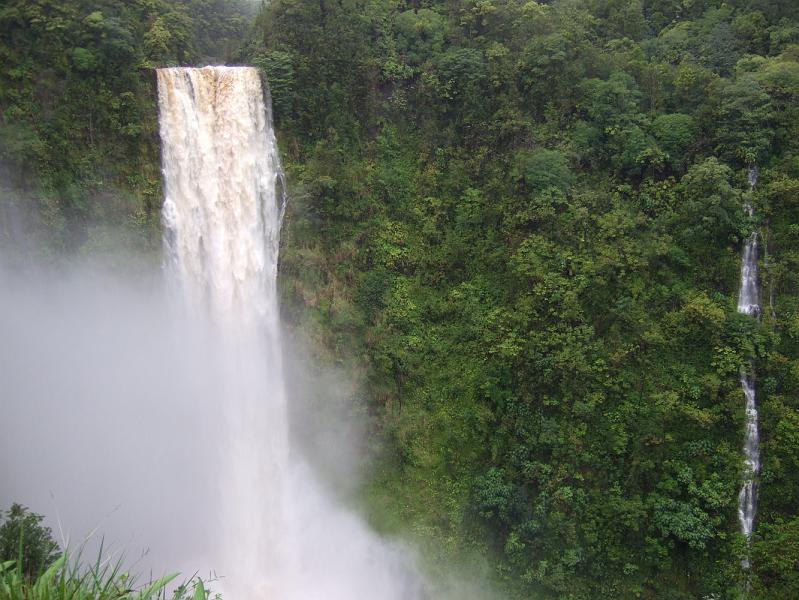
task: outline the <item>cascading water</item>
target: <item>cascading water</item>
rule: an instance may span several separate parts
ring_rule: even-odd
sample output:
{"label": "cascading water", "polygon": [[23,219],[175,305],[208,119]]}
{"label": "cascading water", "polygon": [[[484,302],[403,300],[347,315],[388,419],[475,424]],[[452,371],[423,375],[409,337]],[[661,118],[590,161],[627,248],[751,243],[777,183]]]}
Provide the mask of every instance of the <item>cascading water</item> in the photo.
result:
{"label": "cascading water", "polygon": [[158,69],[159,102],[165,194],[163,213],[168,268],[196,314],[213,322],[217,333],[212,339],[225,375],[219,385],[219,426],[217,443],[223,465],[219,480],[223,508],[220,515],[209,515],[223,530],[218,546],[208,553],[215,569],[225,577],[221,584],[227,600],[279,599],[284,600],[410,600],[422,594],[422,584],[405,552],[374,536],[356,517],[336,505],[317,482],[311,469],[290,449],[286,388],[283,374],[276,282],[280,228],[285,202],[276,143],[257,70],[243,67],[207,67]]}
{"label": "cascading water", "polygon": [[222,384],[224,422],[219,425],[226,470],[220,477],[224,493],[225,553],[232,566],[224,568],[231,579],[250,582],[271,579],[263,575],[270,570],[285,569],[287,557],[283,541],[289,537],[285,520],[288,449],[287,414],[280,345],[276,283],[279,237],[285,199],[276,194],[282,176],[275,141],[257,70],[249,68],[209,67],[201,69],[178,68],[158,70],[159,102],[165,194],[163,216],[168,267],[193,310],[217,323],[220,336],[214,343],[225,345],[219,353],[227,376]]}
{"label": "cascading water", "polygon": [[[746,400],[746,430],[744,448],[745,463],[746,467],[743,484],[738,497],[738,513],[741,530],[747,540],[751,538],[757,507],[757,496],[756,479],[760,469],[759,433],[758,428],[758,414],[753,366],[750,364],[748,370],[742,367],[740,379]],[[758,260],[758,236],[755,230],[750,236],[744,248],[742,259],[741,279],[737,309],[739,313],[750,315],[756,318],[760,315]],[[753,191],[757,183],[757,171],[754,167],[749,170],[749,181],[750,187]],[[754,209],[751,203],[747,202],[746,211],[751,218],[754,214]],[[746,569],[749,565],[748,558],[742,563]]]}

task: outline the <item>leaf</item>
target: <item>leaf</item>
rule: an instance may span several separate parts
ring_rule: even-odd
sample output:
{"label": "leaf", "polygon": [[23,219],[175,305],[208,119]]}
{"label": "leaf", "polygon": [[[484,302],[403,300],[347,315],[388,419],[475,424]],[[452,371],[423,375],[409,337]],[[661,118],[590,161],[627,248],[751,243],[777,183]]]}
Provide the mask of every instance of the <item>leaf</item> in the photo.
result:
{"label": "leaf", "polygon": [[198,579],[194,589],[193,600],[206,600],[207,596],[202,580]]}

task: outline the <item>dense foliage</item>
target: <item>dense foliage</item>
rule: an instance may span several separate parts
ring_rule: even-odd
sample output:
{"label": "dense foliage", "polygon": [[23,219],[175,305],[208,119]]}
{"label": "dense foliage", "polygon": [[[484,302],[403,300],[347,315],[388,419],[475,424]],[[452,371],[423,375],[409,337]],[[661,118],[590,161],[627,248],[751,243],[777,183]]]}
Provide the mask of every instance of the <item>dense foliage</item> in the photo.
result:
{"label": "dense foliage", "polygon": [[[25,238],[32,231],[41,230],[50,254],[71,250],[159,247],[160,237],[157,233],[161,192],[158,162],[157,117],[154,105],[154,67],[206,61],[224,62],[249,29],[248,15],[254,10],[252,2],[217,0],[8,0],[0,6],[0,189],[6,201],[0,207],[0,244],[26,245]],[[27,247],[29,253],[43,253],[41,239]]]}
{"label": "dense foliage", "polygon": [[[270,79],[278,127],[295,186],[282,268],[287,317],[349,367],[365,374],[364,399],[389,447],[375,468],[367,499],[384,521],[410,524],[443,558],[473,552],[489,556],[500,583],[519,597],[576,598],[648,598],[736,597],[747,576],[739,567],[746,543],[738,532],[737,497],[743,474],[744,399],[737,374],[753,358],[760,392],[764,460],[759,521],[753,542],[752,597],[778,598],[798,596],[796,533],[799,503],[799,403],[796,257],[799,177],[799,7],[776,1],[606,1],[426,0],[415,2],[274,0],[263,13],[249,53]],[[761,233],[764,313],[759,321],[736,313],[741,247],[753,227]],[[746,172],[757,166],[759,184],[750,191]],[[748,200],[757,208],[754,221],[743,210]]]}
{"label": "dense foliage", "polygon": [[49,568],[61,555],[58,544],[53,540],[51,529],[42,525],[43,517],[30,511],[19,503],[14,503],[4,514],[0,510],[0,564],[14,560],[18,572],[25,579],[30,580],[34,579]]}
{"label": "dense foliage", "polygon": [[[512,596],[551,598],[735,598],[749,577],[753,599],[799,597],[799,125],[799,4],[777,0],[317,0],[272,0],[260,13],[241,57],[263,69],[269,79],[280,140],[293,188],[281,266],[285,316],[294,330],[313,337],[321,353],[364,377],[356,401],[369,410],[374,437],[384,442],[364,496],[376,521],[388,530],[409,526],[442,563],[465,554],[485,557],[501,586]],[[204,0],[8,0],[0,9],[0,243],[23,244],[17,222],[27,219],[48,236],[51,249],[89,251],[114,245],[156,248],[160,187],[151,67],[229,57],[247,30],[245,3]],[[738,529],[736,503],[743,472],[744,399],[738,369],[754,360],[761,412],[763,467],[750,574],[739,566],[748,549]],[[760,232],[763,315],[756,320],[736,312],[741,247],[752,228]],[[748,188],[749,168],[759,168],[758,186]],[[756,207],[753,220],[742,209],[747,201]]]}

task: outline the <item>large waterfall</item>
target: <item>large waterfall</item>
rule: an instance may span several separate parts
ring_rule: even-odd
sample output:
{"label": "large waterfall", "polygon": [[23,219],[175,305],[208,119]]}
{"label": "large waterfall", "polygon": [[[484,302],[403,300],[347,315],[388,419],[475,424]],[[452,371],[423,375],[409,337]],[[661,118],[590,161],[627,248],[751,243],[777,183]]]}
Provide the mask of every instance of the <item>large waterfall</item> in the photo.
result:
{"label": "large waterfall", "polygon": [[229,577],[250,582],[263,578],[268,569],[285,569],[286,555],[283,541],[290,536],[285,520],[288,449],[287,414],[280,345],[276,283],[279,235],[285,200],[276,193],[281,172],[274,138],[257,71],[250,68],[208,67],[201,69],[163,69],[158,71],[160,120],[165,191],[163,215],[168,266],[192,310],[218,323],[221,336],[214,341],[225,346],[219,355],[225,362],[222,386],[220,434],[225,472],[219,477],[225,491],[223,497],[225,538],[223,546],[232,566],[226,569]]}
{"label": "large waterfall", "polygon": [[421,585],[404,551],[380,540],[355,517],[331,500],[309,468],[291,448],[281,346],[276,283],[280,227],[285,203],[276,143],[258,72],[245,67],[166,68],[158,71],[159,100],[165,194],[163,213],[168,268],[193,313],[212,322],[218,334],[212,337],[225,374],[218,390],[218,438],[208,442],[218,446],[222,468],[218,478],[223,507],[218,515],[208,515],[224,532],[210,553],[216,569],[224,578],[221,585],[227,600],[288,599],[309,600],[410,599],[418,596]]}
{"label": "large waterfall", "polygon": [[[744,453],[746,467],[743,484],[739,493],[738,504],[739,521],[742,533],[747,539],[751,538],[757,507],[757,498],[756,479],[760,469],[760,462],[758,416],[754,375],[754,368],[750,365],[748,369],[742,368],[740,378],[746,401],[746,427]],[[741,278],[738,302],[738,312],[758,318],[760,314],[758,261],[758,233],[754,231],[746,242],[742,257]],[[750,189],[754,190],[757,183],[757,169],[751,168],[749,172]],[[746,208],[749,217],[753,217],[754,211],[752,204],[748,202]],[[748,560],[744,560],[744,567],[748,567]]]}

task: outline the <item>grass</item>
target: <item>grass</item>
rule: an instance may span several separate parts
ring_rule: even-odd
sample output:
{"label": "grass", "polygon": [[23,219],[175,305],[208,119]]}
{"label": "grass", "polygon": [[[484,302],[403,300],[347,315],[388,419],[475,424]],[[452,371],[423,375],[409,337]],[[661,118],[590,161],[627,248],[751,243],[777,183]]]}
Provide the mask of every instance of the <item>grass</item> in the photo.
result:
{"label": "grass", "polygon": [[218,595],[211,596],[201,579],[195,578],[170,591],[169,586],[178,576],[177,572],[140,586],[130,574],[123,570],[121,561],[111,562],[100,557],[91,565],[82,564],[79,554],[73,558],[66,551],[45,571],[34,580],[29,580],[14,561],[0,562],[0,600],[168,600],[220,600]]}

